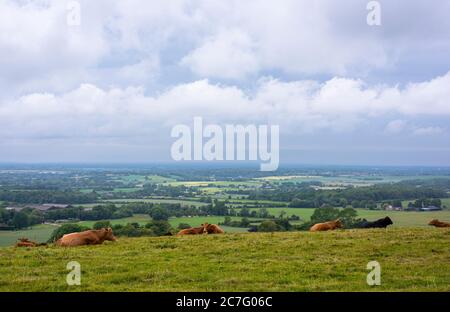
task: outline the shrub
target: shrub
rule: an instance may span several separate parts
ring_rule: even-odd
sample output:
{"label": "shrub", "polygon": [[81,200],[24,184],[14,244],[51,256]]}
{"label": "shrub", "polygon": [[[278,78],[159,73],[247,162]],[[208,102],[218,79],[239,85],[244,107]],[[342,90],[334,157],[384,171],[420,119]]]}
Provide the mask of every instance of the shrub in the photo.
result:
{"label": "shrub", "polygon": [[77,224],[72,224],[68,223],[61,226],[54,230],[49,240],[47,241],[50,243],[54,242],[63,236],[63,235],[71,233],[80,232],[87,230],[89,230],[89,228],[84,226],[81,226]]}
{"label": "shrub", "polygon": [[172,228],[170,224],[166,221],[162,221],[154,220],[145,225],[145,228],[150,229],[154,235],[159,236],[168,235],[166,234],[171,234]]}
{"label": "shrub", "polygon": [[272,232],[279,231],[279,227],[275,222],[270,220],[265,220],[267,221],[263,221],[258,227],[258,232]]}
{"label": "shrub", "polygon": [[191,226],[189,224],[185,223],[180,223],[177,228],[179,230],[188,229],[186,228],[191,228]]}
{"label": "shrub", "polygon": [[98,230],[98,229],[111,227],[111,225],[110,221],[99,221],[95,223],[94,222],[93,229]]}
{"label": "shrub", "polygon": [[157,206],[157,207],[152,208],[149,213],[153,220],[162,220],[167,221],[169,217],[170,216],[168,211],[167,210],[167,209]]}

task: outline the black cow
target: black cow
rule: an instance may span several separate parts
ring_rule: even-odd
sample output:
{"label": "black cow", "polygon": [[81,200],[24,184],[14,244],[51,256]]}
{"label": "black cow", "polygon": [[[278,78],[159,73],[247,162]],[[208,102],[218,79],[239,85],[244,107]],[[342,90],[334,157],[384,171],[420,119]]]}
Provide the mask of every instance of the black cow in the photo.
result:
{"label": "black cow", "polygon": [[374,221],[371,222],[364,219],[358,226],[358,228],[385,228],[389,225],[393,224],[392,220],[387,216],[386,217],[378,220]]}

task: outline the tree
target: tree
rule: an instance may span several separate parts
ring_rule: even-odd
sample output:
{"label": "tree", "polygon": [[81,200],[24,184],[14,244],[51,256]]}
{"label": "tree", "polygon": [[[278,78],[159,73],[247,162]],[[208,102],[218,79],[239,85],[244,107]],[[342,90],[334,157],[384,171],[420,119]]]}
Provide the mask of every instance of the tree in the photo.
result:
{"label": "tree", "polygon": [[250,224],[250,222],[248,218],[245,217],[241,219],[241,227],[248,227]]}
{"label": "tree", "polygon": [[268,218],[269,214],[268,210],[266,209],[268,208],[260,208],[258,212],[258,217],[261,218]]}
{"label": "tree", "polygon": [[266,220],[262,222],[261,223],[258,227],[258,232],[274,232],[279,230],[278,226],[274,221],[268,220]]}
{"label": "tree", "polygon": [[12,220],[12,225],[17,229],[19,229],[27,227],[29,224],[29,218],[27,214],[23,212],[16,212]]}
{"label": "tree", "polygon": [[179,230],[188,229],[186,228],[191,228],[191,225],[190,225],[186,223],[179,223],[178,227],[176,228]]}
{"label": "tree", "polygon": [[98,230],[98,229],[111,227],[111,225],[110,221],[99,221],[95,223],[94,222],[93,229]]}
{"label": "tree", "polygon": [[29,221],[29,225],[39,224],[43,222],[44,222],[44,216],[42,212],[36,209],[33,209],[28,215]]}
{"label": "tree", "polygon": [[153,220],[162,221],[167,221],[169,218],[169,213],[167,209],[160,207],[162,206],[157,206],[153,208],[152,208],[150,212],[150,216],[151,216]]}
{"label": "tree", "polygon": [[321,207],[323,208],[318,208],[314,210],[313,214],[311,217],[311,222],[315,223],[324,222],[337,219],[339,216],[339,210],[335,208],[331,207]]}
{"label": "tree", "polygon": [[250,216],[250,212],[249,208],[244,207],[244,209],[243,207],[240,211],[240,216],[244,217],[248,217]]}
{"label": "tree", "polygon": [[54,230],[48,242],[54,242],[66,234],[78,232],[80,232],[90,229],[87,227],[81,226],[77,224],[73,224],[67,223],[58,228]]}
{"label": "tree", "polygon": [[223,223],[225,225],[230,225],[232,221],[231,217],[230,216],[226,216]]}
{"label": "tree", "polygon": [[216,199],[215,199],[213,203],[212,211],[214,215],[219,215],[223,216],[228,215],[228,207],[227,209],[226,204],[224,201],[220,201]]}
{"label": "tree", "polygon": [[172,228],[170,224],[166,221],[157,220],[153,220],[145,225],[145,228],[150,229],[153,233],[153,234],[157,236],[161,236],[166,235],[171,233]]}
{"label": "tree", "polygon": [[339,211],[338,217],[343,223],[345,227],[351,227],[356,221],[360,221],[361,220],[356,220],[357,215],[357,211],[355,209],[351,208],[346,208]]}

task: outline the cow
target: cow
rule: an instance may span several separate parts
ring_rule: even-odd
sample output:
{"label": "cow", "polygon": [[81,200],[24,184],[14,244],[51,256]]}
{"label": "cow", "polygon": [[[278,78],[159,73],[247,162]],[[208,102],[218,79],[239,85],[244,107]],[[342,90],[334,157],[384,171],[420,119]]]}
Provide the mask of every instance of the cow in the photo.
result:
{"label": "cow", "polygon": [[444,222],[438,220],[438,219],[435,219],[431,220],[428,224],[428,225],[432,225],[436,227],[450,227],[450,223],[448,222]]}
{"label": "cow", "polygon": [[340,219],[337,219],[337,220],[314,224],[310,229],[311,232],[322,231],[334,230],[338,228],[342,228],[343,226],[343,225]]}
{"label": "cow", "polygon": [[392,220],[387,216],[385,218],[379,219],[375,221],[368,221],[364,219],[357,227],[360,228],[385,228],[388,226],[393,224]]}
{"label": "cow", "polygon": [[63,237],[56,241],[56,246],[69,247],[85,245],[93,245],[102,244],[105,240],[112,241],[116,241],[116,239],[111,228],[104,228],[97,230],[89,230],[81,232],[72,233],[64,235]]}
{"label": "cow", "polygon": [[257,226],[253,225],[248,229],[248,232],[257,232]]}
{"label": "cow", "polygon": [[203,224],[199,227],[193,227],[185,229],[182,230],[177,233],[177,236],[186,235],[206,234],[207,234],[207,231],[204,225]]}
{"label": "cow", "polygon": [[223,229],[221,229],[218,225],[214,224],[210,224],[206,223],[201,225],[207,230],[205,231],[209,234],[221,234],[225,233]]}
{"label": "cow", "polygon": [[19,242],[16,243],[15,247],[34,247],[43,246],[47,246],[47,244],[45,243],[37,243],[33,241],[31,241],[27,238],[18,238]]}

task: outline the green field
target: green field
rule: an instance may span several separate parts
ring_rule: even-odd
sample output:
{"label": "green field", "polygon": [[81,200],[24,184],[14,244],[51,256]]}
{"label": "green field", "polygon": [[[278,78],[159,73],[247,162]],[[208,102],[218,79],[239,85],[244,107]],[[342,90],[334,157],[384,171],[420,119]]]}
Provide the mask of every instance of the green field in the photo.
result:
{"label": "green field", "polygon": [[[332,232],[312,233],[308,232],[260,233],[166,237],[121,238],[116,242],[108,242],[102,245],[71,248],[45,247],[26,249],[0,248],[0,291],[450,291],[450,257],[449,230],[432,228],[423,229],[393,228],[370,230],[340,230]],[[68,286],[66,282],[66,264],[71,261],[78,261],[81,265],[81,286]],[[367,262],[377,260],[381,266],[381,286],[367,286]]]}
{"label": "green field", "polygon": [[[126,225],[124,224],[133,223],[145,224],[151,221],[151,219],[149,215],[143,214],[137,214],[133,216],[127,218],[115,219],[109,220],[112,225],[119,224]],[[77,223],[79,224],[88,227],[92,228],[94,224],[99,221],[81,221]]]}
{"label": "green field", "polygon": [[38,242],[45,242],[49,239],[51,234],[56,227],[55,225],[45,224],[39,224],[41,225],[36,225],[30,228],[30,229],[14,231],[0,231],[0,246],[11,246],[15,244],[19,238],[25,237]]}
{"label": "green field", "polygon": [[[426,227],[429,221],[436,218],[437,219],[450,222],[450,210],[439,211],[435,212],[416,212],[394,211],[371,210],[361,209],[356,209],[360,218],[365,218],[370,221],[371,221],[388,216],[394,221],[393,227]],[[299,216],[303,221],[308,221],[316,208],[266,208],[271,215],[279,216],[282,210],[286,212],[286,216],[295,215]],[[251,208],[249,210],[257,210],[260,208]]]}
{"label": "green field", "polygon": [[[450,221],[450,210],[434,212],[413,212],[391,211],[385,211],[357,209],[359,217],[368,219],[370,221],[389,216],[395,224],[391,227],[428,227],[428,222],[435,218],[445,221]],[[12,245],[21,237],[26,237],[41,242],[47,241],[53,231],[55,226],[51,225],[37,225],[28,230],[14,231],[0,231],[0,246],[8,246]],[[205,222],[217,224],[223,222],[225,217],[221,216],[203,216],[199,217],[188,217],[170,218],[169,223],[175,228],[181,223],[186,223],[192,226],[198,226]],[[315,208],[267,208],[270,214],[278,217],[282,211],[286,211],[286,216],[295,215],[299,216],[304,221],[308,221]],[[147,215],[134,215],[133,217],[111,220],[111,224],[124,224],[136,222],[144,225],[152,219]],[[224,230],[231,233],[236,232],[243,232],[248,230],[244,228],[224,227]],[[80,224],[91,228],[96,221],[81,221]],[[232,217],[232,220],[241,220],[241,217]],[[294,225],[302,222],[293,221]],[[256,210],[259,208],[253,208],[249,210]],[[251,221],[256,219],[249,218]]]}

